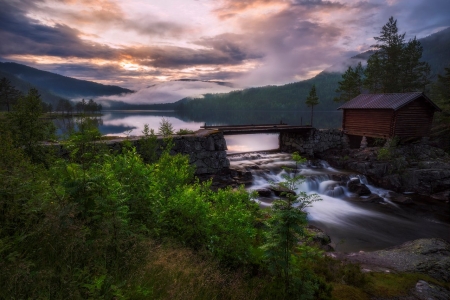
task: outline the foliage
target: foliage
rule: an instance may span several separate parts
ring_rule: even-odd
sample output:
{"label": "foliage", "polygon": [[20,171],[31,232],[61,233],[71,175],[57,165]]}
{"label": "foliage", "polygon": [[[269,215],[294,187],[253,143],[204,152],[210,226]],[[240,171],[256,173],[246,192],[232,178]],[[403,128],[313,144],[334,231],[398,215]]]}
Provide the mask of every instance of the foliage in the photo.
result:
{"label": "foliage", "polygon": [[55,126],[50,122],[40,118],[43,114],[42,107],[42,102],[39,94],[36,89],[30,89],[27,95],[20,97],[16,105],[13,106],[13,110],[9,113],[7,115],[8,128],[11,133],[15,147],[22,147],[27,155],[35,162],[45,163],[46,161],[45,154],[42,147],[39,143],[41,141],[52,139],[54,138]]}
{"label": "foliage", "polygon": [[158,134],[164,136],[162,137],[167,138],[171,136],[174,132],[173,125],[167,119],[163,118],[162,118],[159,125]]}
{"label": "foliage", "polygon": [[152,163],[156,162],[157,158],[157,154],[158,144],[157,137],[154,131],[154,129],[149,129],[148,123],[144,125],[144,130],[142,131],[143,135],[139,142],[139,147],[140,153],[144,161],[148,163]]}
{"label": "foliage", "polygon": [[[68,154],[66,158],[53,157],[54,161],[45,168],[33,163],[22,149],[15,147],[15,136],[6,128],[1,127],[0,146],[2,153],[0,160],[0,266],[0,298],[116,298],[160,296],[170,292],[148,282],[144,282],[134,274],[145,274],[149,269],[141,267],[153,261],[151,256],[164,241],[175,241],[185,249],[199,254],[200,263],[209,261],[214,267],[210,274],[233,272],[223,283],[240,289],[239,295],[251,294],[253,298],[272,298],[280,295],[278,276],[272,281],[268,274],[268,261],[274,261],[263,255],[261,247],[266,229],[260,222],[264,215],[243,187],[236,190],[230,188],[212,192],[211,182],[199,183],[194,176],[194,170],[187,156],[170,154],[170,148],[166,148],[155,162],[147,164],[133,147],[125,147],[121,153],[111,153],[100,143],[98,130],[90,118],[82,118],[65,143]],[[327,285],[308,268],[302,268],[318,255],[317,251],[304,245],[297,248],[292,237],[300,237],[302,231],[295,229],[296,224],[292,223],[287,246],[291,252],[288,273],[290,281],[288,293],[301,292],[309,297],[329,292]],[[284,221],[292,219],[280,209],[274,208],[279,213],[271,218],[272,234],[267,235],[267,242],[283,244],[283,240],[277,236]],[[297,216],[303,225],[306,219],[301,209],[308,203],[306,197],[293,198],[290,204],[300,200]],[[165,268],[171,265],[160,265],[152,271],[174,275]],[[195,286],[203,285],[200,290],[210,294],[212,290],[204,287],[205,283],[195,281]],[[264,280],[250,274],[250,270],[260,273]],[[276,248],[267,247],[268,252],[278,253]],[[217,280],[213,288],[221,289]],[[148,136],[153,139],[152,132],[148,130]],[[157,274],[147,274],[153,279]]]}
{"label": "foliage", "polygon": [[308,299],[312,299],[314,294],[315,287],[311,284],[315,279],[305,266],[305,262],[319,254],[316,250],[305,245],[299,246],[299,242],[304,241],[306,236],[305,229],[307,222],[307,213],[303,210],[314,202],[320,200],[316,194],[307,195],[305,192],[294,193],[296,186],[304,180],[304,176],[297,174],[298,164],[306,160],[294,152],[293,158],[296,162],[296,167],[293,171],[292,177],[288,172],[284,176],[284,181],[279,184],[281,188],[286,191],[281,194],[283,197],[273,202],[271,209],[271,215],[266,224],[268,228],[266,235],[266,242],[263,247],[269,269],[276,279],[284,286],[283,293],[284,297]]}
{"label": "foliage", "polygon": [[180,129],[176,132],[177,135],[181,135],[192,134],[195,132],[193,130],[185,129]]}
{"label": "foliage", "polygon": [[432,85],[431,93],[431,97],[434,102],[442,109],[442,112],[438,114],[437,118],[438,122],[449,123],[450,121],[450,67],[446,67],[443,75],[439,74],[437,82]]}
{"label": "foliage", "polygon": [[368,89],[371,93],[393,93],[419,91],[423,91],[429,82],[430,66],[425,62],[420,61],[422,55],[423,49],[419,41],[415,38],[406,43],[404,39],[405,34],[398,34],[397,21],[391,16],[389,21],[383,26],[379,36],[374,38],[378,43],[372,47],[378,50],[368,59],[367,66],[364,72],[365,77],[364,82],[364,87]]}
{"label": "foliage", "polygon": [[311,126],[313,126],[313,109],[318,103],[319,105],[319,99],[316,92],[316,88],[315,85],[313,85],[305,102],[308,107],[311,107]]}
{"label": "foliage", "polygon": [[378,151],[377,155],[377,159],[380,160],[390,160],[392,156],[391,152],[389,148],[380,148]]}
{"label": "foliage", "polygon": [[82,99],[82,100],[76,103],[75,106],[77,113],[93,113],[100,112],[102,109],[102,105],[97,103],[92,99],[90,99],[87,103],[85,99]]}
{"label": "foliage", "polygon": [[64,99],[59,99],[59,100],[56,106],[55,110],[63,115],[65,114],[67,115],[71,115],[73,112],[73,105],[70,100]]}
{"label": "foliage", "polygon": [[363,73],[364,71],[360,61],[354,70],[350,65],[342,76],[342,80],[338,82],[339,87],[336,89],[336,93],[339,93],[339,96],[334,98],[334,102],[346,102],[354,98],[362,93]]}
{"label": "foliage", "polygon": [[6,106],[7,111],[11,111],[11,106],[16,103],[18,99],[21,94],[11,83],[7,78],[3,77],[0,81],[0,105],[2,106]]}

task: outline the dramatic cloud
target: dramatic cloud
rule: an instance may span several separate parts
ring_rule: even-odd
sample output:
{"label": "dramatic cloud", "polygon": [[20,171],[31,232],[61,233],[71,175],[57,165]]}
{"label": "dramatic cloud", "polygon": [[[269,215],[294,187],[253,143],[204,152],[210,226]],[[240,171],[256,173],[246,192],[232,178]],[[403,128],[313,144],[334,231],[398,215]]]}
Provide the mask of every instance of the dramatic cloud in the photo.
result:
{"label": "dramatic cloud", "polygon": [[234,82],[235,86],[256,86],[287,83],[308,78],[331,66],[339,70],[345,60],[358,53],[369,50],[380,30],[390,16],[396,17],[401,32],[407,32],[407,38],[416,36],[420,38],[450,26],[450,2],[446,0],[338,0],[334,1],[314,0],[182,0],[123,1],[113,0],[0,0],[0,60],[13,61],[68,76],[136,89],[157,83],[185,78],[204,80],[221,80]]}

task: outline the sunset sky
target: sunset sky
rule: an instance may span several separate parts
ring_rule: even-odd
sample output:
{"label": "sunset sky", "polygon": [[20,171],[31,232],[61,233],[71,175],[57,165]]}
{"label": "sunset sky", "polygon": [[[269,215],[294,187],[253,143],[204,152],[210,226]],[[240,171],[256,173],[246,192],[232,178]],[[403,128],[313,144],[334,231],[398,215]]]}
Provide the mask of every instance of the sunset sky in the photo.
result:
{"label": "sunset sky", "polygon": [[72,77],[137,89],[160,82],[184,78],[195,79],[229,81],[240,87],[287,83],[309,78],[333,64],[370,48],[379,32],[390,16],[396,17],[401,32],[407,32],[407,39],[416,36],[421,38],[450,26],[450,0],[371,0],[365,1],[343,0],[332,1],[310,0],[74,0],[0,0],[0,60],[18,62],[41,69]]}

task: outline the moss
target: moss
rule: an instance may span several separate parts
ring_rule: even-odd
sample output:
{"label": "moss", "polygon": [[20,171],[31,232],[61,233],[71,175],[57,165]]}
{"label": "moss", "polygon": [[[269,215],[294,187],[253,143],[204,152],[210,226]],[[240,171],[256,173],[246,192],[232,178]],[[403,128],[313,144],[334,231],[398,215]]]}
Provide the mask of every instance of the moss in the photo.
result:
{"label": "moss", "polygon": [[340,300],[340,299],[345,300],[349,299],[356,300],[368,300],[370,299],[368,295],[360,289],[357,288],[352,286],[340,284],[334,284],[333,287],[332,295],[333,299]]}
{"label": "moss", "polygon": [[440,282],[424,274],[412,273],[402,273],[398,274],[386,273],[372,273],[370,277],[371,277],[371,285],[367,288],[367,292],[373,296],[386,298],[391,297],[395,297],[407,295],[410,291],[416,284],[419,280],[423,280],[430,283],[446,288],[450,288],[450,283],[446,283]]}

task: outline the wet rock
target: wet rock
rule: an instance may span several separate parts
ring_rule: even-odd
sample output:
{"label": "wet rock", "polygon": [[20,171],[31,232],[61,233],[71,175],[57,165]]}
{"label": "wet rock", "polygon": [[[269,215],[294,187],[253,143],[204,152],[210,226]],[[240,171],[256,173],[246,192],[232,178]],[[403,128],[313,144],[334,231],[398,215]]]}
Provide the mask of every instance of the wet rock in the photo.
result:
{"label": "wet rock", "polygon": [[431,195],[431,198],[442,201],[450,201],[450,190],[439,193],[436,193]]}
{"label": "wet rock", "polygon": [[362,197],[360,198],[362,202],[375,203],[380,203],[384,202],[384,199],[378,195],[372,193],[372,194],[366,197]]}
{"label": "wet rock", "polygon": [[291,194],[296,195],[296,193],[295,192],[280,185],[273,185],[268,188],[277,196],[281,196],[284,197],[288,194]]}
{"label": "wet rock", "polygon": [[413,203],[412,199],[404,195],[400,195],[402,194],[399,195],[394,197],[393,196],[390,200],[396,203],[401,204],[411,204]]}
{"label": "wet rock", "polygon": [[[320,154],[320,158],[325,160],[335,167],[352,170],[365,175],[373,182],[377,185],[383,188],[400,192],[411,191],[423,195],[430,195],[438,193],[450,192],[450,156],[441,149],[430,145],[418,144],[408,144],[390,149],[391,157],[389,160],[378,159],[378,155],[379,147],[367,148],[363,150],[357,149],[334,149]],[[437,196],[440,200],[442,196]]]}
{"label": "wet rock", "polygon": [[359,179],[355,179],[357,178],[350,180],[347,184],[347,186],[350,192],[354,193],[360,196],[367,196],[371,194],[371,192],[367,186],[361,183],[360,183]]}
{"label": "wet rock", "polygon": [[258,194],[260,197],[270,197],[272,195],[272,191],[269,189],[256,189],[258,190],[255,190]]}

